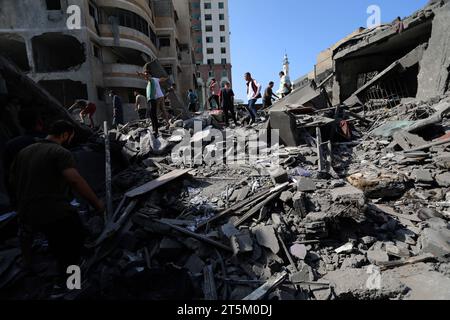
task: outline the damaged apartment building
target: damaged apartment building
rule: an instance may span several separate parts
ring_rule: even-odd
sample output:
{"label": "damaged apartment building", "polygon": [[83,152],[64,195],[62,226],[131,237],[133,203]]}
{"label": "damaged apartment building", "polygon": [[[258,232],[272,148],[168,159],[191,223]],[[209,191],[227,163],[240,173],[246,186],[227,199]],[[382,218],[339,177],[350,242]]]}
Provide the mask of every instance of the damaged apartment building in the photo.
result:
{"label": "damaged apartment building", "polygon": [[[296,88],[290,96],[277,102],[271,112],[271,123],[274,128],[280,129],[284,142],[291,146],[300,143],[305,126],[302,120],[305,114],[310,113],[314,110],[332,108],[339,105],[350,107],[363,106],[367,110],[388,106],[395,107],[404,99],[415,98],[424,100],[448,93],[450,86],[450,47],[448,35],[449,29],[448,21],[450,14],[446,1],[431,1],[425,8],[404,19],[397,18],[392,24],[385,24],[372,29],[359,29],[319,55],[317,64],[312,72],[296,81]],[[290,123],[288,127],[281,124]],[[327,124],[320,122],[321,126]]]}
{"label": "damaged apartment building", "polygon": [[[95,103],[98,108],[96,119],[98,123],[111,118],[112,112],[108,95],[108,90],[114,89],[124,102],[125,121],[135,120],[133,90],[146,88],[146,82],[138,77],[136,72],[141,70],[145,63],[152,62],[155,75],[160,77],[169,75],[172,83],[177,85],[176,103],[179,104],[188,89],[197,89],[196,72],[192,43],[191,12],[191,2],[182,0],[140,0],[132,1],[110,0],[28,0],[24,1],[2,0],[0,8],[0,52],[23,70],[31,78],[49,92],[66,108],[70,107],[76,99],[86,99]],[[80,26],[68,28],[68,20],[75,17],[78,12],[72,5],[78,6],[81,14]]]}

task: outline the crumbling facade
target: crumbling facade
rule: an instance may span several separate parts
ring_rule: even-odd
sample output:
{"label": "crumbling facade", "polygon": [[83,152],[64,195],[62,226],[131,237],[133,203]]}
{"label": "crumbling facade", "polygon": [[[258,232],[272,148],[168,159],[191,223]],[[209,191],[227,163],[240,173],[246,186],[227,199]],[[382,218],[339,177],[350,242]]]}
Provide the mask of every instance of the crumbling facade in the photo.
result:
{"label": "crumbling facade", "polygon": [[[125,121],[129,121],[135,119],[133,90],[145,90],[146,82],[137,76],[136,72],[141,70],[144,63],[160,59],[161,63],[156,69],[157,75],[165,71],[171,75],[176,84],[184,83],[185,78],[193,78],[195,74],[195,65],[191,59],[183,58],[179,53],[180,42],[174,35],[190,33],[190,17],[188,13],[184,14],[182,28],[178,29],[179,22],[171,1],[167,1],[172,9],[167,21],[156,15],[160,7],[159,1],[73,0],[20,1],[4,0],[0,14],[0,47],[2,54],[10,58],[34,80],[45,88],[65,106],[70,107],[76,99],[87,99],[97,104],[96,122],[112,118],[111,102],[107,94],[107,90],[114,89],[123,100]],[[168,52],[161,33],[168,22],[175,31],[171,31],[173,48],[178,48],[176,52]],[[69,29],[67,24],[77,14],[67,10],[73,5],[79,6],[81,15],[80,25]],[[190,38],[186,37],[184,46],[189,57],[191,48]]]}

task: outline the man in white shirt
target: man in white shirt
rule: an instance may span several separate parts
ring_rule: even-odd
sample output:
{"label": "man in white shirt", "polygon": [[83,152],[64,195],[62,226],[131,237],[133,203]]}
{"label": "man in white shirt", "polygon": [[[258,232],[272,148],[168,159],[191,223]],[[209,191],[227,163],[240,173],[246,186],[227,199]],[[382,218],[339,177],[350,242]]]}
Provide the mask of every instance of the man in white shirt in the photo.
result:
{"label": "man in white shirt", "polygon": [[146,97],[138,92],[139,91],[135,91],[134,94],[136,98],[135,106],[135,110],[138,114],[140,120],[142,120],[146,119],[147,111],[147,105],[148,103]]}
{"label": "man in white shirt", "polygon": [[258,100],[262,97],[261,94],[261,85],[254,79],[252,77],[251,73],[247,72],[245,75],[245,79],[247,84],[247,91],[248,105],[247,109],[251,118],[251,120],[250,124],[252,124],[256,122],[257,113],[256,108],[256,104]]}
{"label": "man in white shirt", "polygon": [[148,81],[147,90],[147,99],[149,107],[147,111],[146,117],[151,119],[154,132],[155,136],[158,136],[159,132],[159,125],[157,113],[158,109],[162,112],[165,119],[167,123],[167,127],[170,127],[169,117],[167,112],[165,108],[165,96],[161,88],[161,83],[167,81],[169,78],[156,78],[152,76],[150,63],[147,63],[143,68],[143,73],[137,72],[138,75]]}
{"label": "man in white shirt", "polygon": [[282,70],[279,74],[280,78],[280,88],[278,92],[282,97],[284,97],[288,95],[292,92],[292,84],[290,80],[289,76],[285,75],[285,74]]}

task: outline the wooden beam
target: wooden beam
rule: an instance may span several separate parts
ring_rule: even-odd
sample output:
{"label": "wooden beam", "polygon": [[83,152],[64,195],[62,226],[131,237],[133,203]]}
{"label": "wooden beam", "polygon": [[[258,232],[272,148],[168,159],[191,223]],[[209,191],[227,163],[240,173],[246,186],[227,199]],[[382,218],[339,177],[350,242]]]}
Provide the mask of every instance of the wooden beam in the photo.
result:
{"label": "wooden beam", "polygon": [[136,197],[141,196],[162,186],[163,185],[176,179],[186,174],[192,170],[190,169],[184,169],[182,170],[175,170],[154,180],[153,180],[146,184],[130,191],[126,193],[126,197],[131,199]]}
{"label": "wooden beam", "polygon": [[289,274],[285,271],[273,277],[264,284],[249,295],[242,300],[246,301],[251,301],[262,300],[267,294],[285,281],[288,275]]}

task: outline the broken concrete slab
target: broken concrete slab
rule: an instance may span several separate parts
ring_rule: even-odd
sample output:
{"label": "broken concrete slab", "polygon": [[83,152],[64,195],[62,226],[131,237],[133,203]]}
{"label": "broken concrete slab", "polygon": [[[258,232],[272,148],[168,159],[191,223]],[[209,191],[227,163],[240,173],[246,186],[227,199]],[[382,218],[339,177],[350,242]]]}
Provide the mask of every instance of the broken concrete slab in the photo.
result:
{"label": "broken concrete slab", "polygon": [[269,249],[275,254],[276,254],[280,251],[280,247],[275,232],[274,228],[271,226],[259,226],[252,229],[252,232],[255,234],[258,244]]}
{"label": "broken concrete slab", "polygon": [[430,253],[438,257],[444,257],[450,255],[450,230],[445,228],[446,229],[435,230],[428,228],[422,231],[422,233],[418,241],[420,245],[422,252],[426,253]]}
{"label": "broken concrete slab", "polygon": [[240,253],[242,253],[253,252],[254,248],[253,241],[249,230],[242,230],[237,234],[231,237],[232,246],[235,253],[235,254]]}
{"label": "broken concrete slab", "polygon": [[445,172],[447,173],[440,174],[436,176],[436,182],[437,182],[439,186],[444,187],[450,187],[450,174],[449,172]]}
{"label": "broken concrete slab", "polygon": [[276,167],[269,170],[269,173],[274,184],[277,185],[289,182],[289,177],[287,171],[280,167]]}
{"label": "broken concrete slab", "polygon": [[308,251],[305,245],[301,244],[294,244],[290,249],[290,253],[295,257],[301,260],[303,260],[306,258]]}
{"label": "broken concrete slab", "polygon": [[317,190],[316,184],[313,179],[305,177],[300,177],[297,182],[296,185],[297,191],[302,192],[313,192]]}
{"label": "broken concrete slab", "polygon": [[280,196],[280,200],[285,203],[286,203],[292,200],[293,199],[293,195],[292,192],[288,191],[284,191]]}
{"label": "broken concrete slab", "polygon": [[194,275],[202,273],[203,270],[205,266],[205,264],[202,259],[200,259],[197,255],[193,254],[194,255],[191,255],[185,264],[184,267],[190,271],[190,273]]}
{"label": "broken concrete slab", "polygon": [[373,264],[377,265],[381,265],[386,262],[389,262],[389,257],[385,250],[372,247],[368,250],[367,255],[368,260]]}
{"label": "broken concrete slab", "polygon": [[416,182],[425,183],[433,183],[434,181],[431,171],[429,170],[427,170],[417,169],[413,171],[411,175],[415,180]]}
{"label": "broken concrete slab", "polygon": [[377,273],[374,269],[370,270],[367,268],[360,269],[351,268],[347,269],[328,272],[322,279],[329,281],[337,298],[346,300],[350,299],[375,300],[393,299],[401,296],[408,291],[407,286],[400,282],[396,277],[390,276],[382,276],[382,281],[374,283],[372,274]]}
{"label": "broken concrete slab", "polygon": [[355,201],[361,206],[365,205],[365,198],[364,194],[361,190],[356,188],[352,186],[347,186],[345,187],[338,188],[331,190],[331,192],[332,200],[338,202],[342,201],[345,202],[351,201]]}
{"label": "broken concrete slab", "polygon": [[305,193],[301,192],[296,192],[298,193],[295,193],[292,199],[295,212],[297,215],[303,218],[306,217],[307,213],[305,201],[306,200],[306,196]]}

